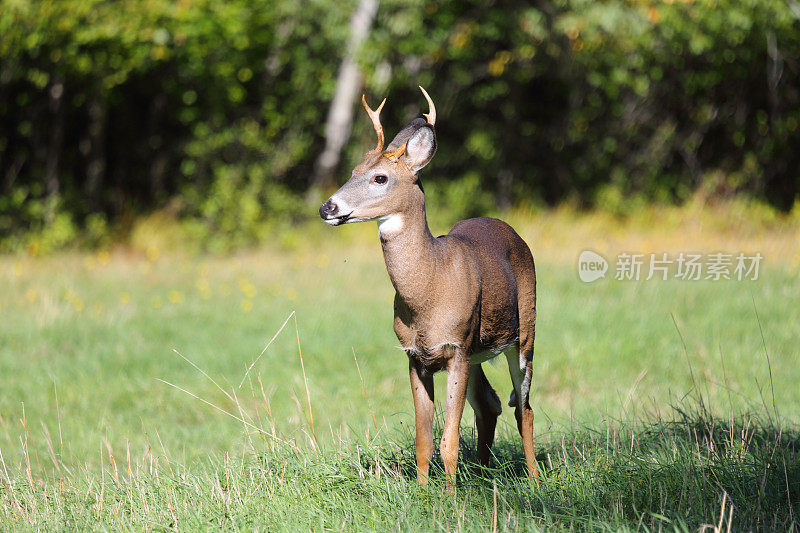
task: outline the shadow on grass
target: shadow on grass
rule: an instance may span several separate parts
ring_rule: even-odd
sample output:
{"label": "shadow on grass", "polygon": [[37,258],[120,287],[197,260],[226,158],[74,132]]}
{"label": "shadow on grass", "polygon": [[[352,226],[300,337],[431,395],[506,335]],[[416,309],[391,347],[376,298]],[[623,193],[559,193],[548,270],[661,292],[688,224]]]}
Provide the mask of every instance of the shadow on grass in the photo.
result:
{"label": "shadow on grass", "polygon": [[[542,482],[533,488],[528,481],[521,442],[517,436],[496,440],[493,448],[494,458],[490,467],[482,468],[476,463],[474,434],[467,430],[460,446],[458,490],[486,492],[485,497],[497,497],[504,506],[544,524],[611,524],[653,528],[700,528],[706,525],[734,530],[788,530],[799,525],[797,514],[800,510],[800,429],[783,425],[769,417],[749,416],[724,419],[713,416],[701,408],[689,411],[675,408],[669,420],[654,417],[634,425],[611,420],[602,428],[580,428],[568,433],[538,439],[537,446]],[[404,435],[398,449],[380,457],[388,469],[400,472],[406,480],[416,477],[413,437]],[[432,466],[432,483],[441,485],[445,476],[437,451]]]}

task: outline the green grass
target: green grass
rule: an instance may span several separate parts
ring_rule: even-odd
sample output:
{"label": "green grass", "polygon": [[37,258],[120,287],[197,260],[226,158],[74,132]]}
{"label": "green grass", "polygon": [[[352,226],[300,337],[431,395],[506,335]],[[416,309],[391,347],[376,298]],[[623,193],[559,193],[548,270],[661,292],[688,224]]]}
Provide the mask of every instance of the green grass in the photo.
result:
{"label": "green grass", "polygon": [[[509,408],[501,416],[494,468],[480,472],[469,462],[471,442],[466,443],[456,498],[445,497],[439,473],[427,489],[413,481],[413,419],[405,359],[392,332],[392,291],[383,266],[374,227],[314,228],[311,243],[294,249],[266,248],[228,257],[195,256],[157,248],[0,259],[0,527],[150,529],[203,527],[338,529],[489,529],[495,515],[498,528],[692,528],[719,523],[720,509],[732,510],[734,528],[796,528],[800,500],[799,443],[800,381],[800,283],[796,226],[730,235],[728,227],[694,241],[683,225],[659,231],[632,229],[617,222],[555,214],[516,222],[537,258],[539,307],[534,384],[536,444],[546,481],[534,490],[521,475],[521,447]],[[705,282],[657,281],[580,283],[573,263],[584,246],[612,256],[614,250],[671,251],[683,244],[691,251],[719,241],[729,251],[765,250],[766,259],[760,280]],[[484,365],[501,398],[507,399],[511,386],[504,364]],[[246,370],[293,311],[294,315],[239,388]],[[246,425],[160,380],[179,386],[252,425]],[[471,441],[472,413],[464,411],[465,440]],[[173,349],[198,366],[221,386],[214,384]]]}
{"label": "green grass", "polygon": [[411,437],[342,440],[321,453],[268,439],[260,451],[240,457],[219,454],[189,466],[163,461],[149,454],[129,462],[117,455],[116,463],[106,463],[103,475],[53,472],[29,485],[22,476],[12,481],[15,490],[1,494],[4,522],[38,529],[110,527],[116,529],[196,529],[219,528],[249,530],[465,530],[469,531],[562,529],[617,530],[624,529],[687,530],[709,525],[729,529],[788,530],[797,526],[796,512],[800,501],[800,433],[780,430],[770,418],[722,421],[698,412],[672,422],[653,419],[631,431],[626,423],[611,421],[598,430],[582,428],[539,444],[542,482],[533,488],[526,479],[524,461],[515,442],[501,441],[497,446],[493,468],[482,470],[471,460],[472,438],[465,439],[456,494],[445,494],[441,464],[434,464],[432,483],[426,488],[415,483]]}

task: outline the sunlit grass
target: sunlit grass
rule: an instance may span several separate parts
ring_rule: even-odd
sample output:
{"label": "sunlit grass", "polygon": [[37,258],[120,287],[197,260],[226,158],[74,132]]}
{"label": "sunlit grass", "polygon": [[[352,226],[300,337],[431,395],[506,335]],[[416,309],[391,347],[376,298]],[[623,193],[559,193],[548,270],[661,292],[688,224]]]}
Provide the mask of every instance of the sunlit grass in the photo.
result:
{"label": "sunlit grass", "polygon": [[[446,508],[435,488],[421,493],[407,476],[366,482],[365,488],[354,488],[355,477],[368,479],[346,465],[367,448],[378,457],[378,471],[392,470],[397,461],[385,454],[413,455],[412,413],[405,358],[392,332],[392,290],[381,257],[374,224],[332,229],[312,226],[308,238],[290,247],[268,246],[230,256],[195,255],[156,245],[37,257],[0,257],[0,450],[9,475],[0,474],[20,498],[55,489],[60,466],[70,471],[59,505],[76,506],[77,494],[92,494],[92,502],[75,516],[104,516],[104,524],[139,524],[137,516],[158,517],[168,527],[169,511],[154,493],[170,493],[181,524],[270,525],[276,516],[291,516],[290,490],[271,485],[269,476],[286,483],[319,483],[317,496],[368,505],[371,490],[383,510],[392,505],[429,505],[399,524],[410,529],[416,519],[433,528],[458,528],[459,510]],[[638,435],[633,428],[642,413],[672,415],[668,406],[697,397],[699,391],[710,414],[728,422],[731,416],[749,412],[770,413],[770,428],[799,422],[800,242],[795,219],[749,225],[745,219],[709,227],[709,211],[664,214],[638,221],[561,210],[509,218],[534,249],[540,283],[534,389],[537,449],[552,454],[563,435],[586,438],[623,419],[618,431]],[[760,251],[766,257],[758,281],[579,281],[575,261],[584,248],[612,257],[617,252]],[[497,523],[521,525],[506,516],[544,516],[571,500],[568,492],[549,500],[546,492],[532,496],[537,503],[510,503],[506,491],[499,497],[505,506]],[[575,487],[580,475],[597,476],[595,461],[621,457],[612,450],[610,457],[595,443],[582,452],[580,447],[552,460],[565,464],[579,460],[575,469],[561,469]],[[492,484],[478,477],[465,490],[482,503],[467,502],[470,529],[490,527]],[[218,510],[226,504],[241,521],[218,523],[217,511],[186,514],[194,501],[177,493],[176,478],[188,480],[191,495],[209,486],[208,506]],[[306,527],[317,527],[312,517],[327,516],[325,525],[336,528],[362,518],[366,527],[392,527],[385,519],[306,508]],[[511,460],[520,448],[511,413],[506,409],[499,424],[500,449]],[[486,365],[488,376],[503,400],[511,388],[504,364]],[[265,498],[281,498],[279,513],[261,521],[250,516]],[[256,482],[264,467],[251,454],[293,466],[279,476],[271,470],[267,480]],[[592,520],[638,521],[625,502],[618,514],[587,514]],[[44,515],[53,511],[42,502],[29,504],[28,524],[46,524]],[[520,479],[502,478],[498,483],[520,496],[527,490]],[[163,379],[229,412],[227,415],[164,382]],[[278,449],[272,439],[228,415],[247,421],[281,440]],[[262,350],[293,311],[293,318],[259,359]],[[240,484],[215,481],[221,475],[239,476]],[[321,450],[320,458],[313,452],[311,422]],[[180,356],[173,349],[212,376],[219,387]],[[5,518],[20,516],[7,498]],[[125,482],[129,452],[134,481]],[[124,499],[136,502],[119,518]],[[470,429],[473,415],[467,408],[463,424]],[[335,480],[341,477],[346,492],[337,494]],[[258,358],[242,388],[238,388],[249,366]],[[223,493],[218,502],[212,486],[219,482]],[[720,503],[708,496],[703,512]],[[647,512],[671,508],[653,503]],[[246,498],[225,491],[249,490]],[[301,464],[318,470],[301,474]],[[614,482],[597,490],[616,491]],[[307,378],[302,377],[299,343]],[[578,520],[576,508],[564,513]]]}

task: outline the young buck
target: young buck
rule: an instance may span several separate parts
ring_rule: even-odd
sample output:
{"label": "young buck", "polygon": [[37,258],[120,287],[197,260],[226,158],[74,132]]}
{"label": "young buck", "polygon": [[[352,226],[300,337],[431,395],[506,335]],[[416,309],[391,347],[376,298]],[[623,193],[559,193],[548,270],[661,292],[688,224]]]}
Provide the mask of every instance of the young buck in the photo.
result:
{"label": "young buck", "polygon": [[394,302],[394,330],[409,359],[409,371],[415,411],[417,476],[420,483],[426,483],[433,447],[434,390],[433,374],[441,369],[448,372],[445,422],[440,448],[449,491],[454,488],[459,440],[459,426],[466,399],[474,409],[478,434],[477,454],[482,465],[488,463],[501,404],[480,365],[504,351],[514,387],[509,405],[514,407],[530,478],[539,479],[533,445],[533,413],[529,404],[536,313],[534,261],[529,247],[508,224],[493,218],[477,218],[459,221],[446,236],[433,237],[427,224],[424,193],[418,174],[436,152],[435,107],[427,92],[420,86],[431,111],[405,126],[384,151],[384,135],[379,116],[385,101],[374,111],[361,99],[378,137],[377,147],[366,153],[362,162],[355,167],[349,180],[318,209],[321,217],[330,225],[377,220],[387,272],[396,291]]}

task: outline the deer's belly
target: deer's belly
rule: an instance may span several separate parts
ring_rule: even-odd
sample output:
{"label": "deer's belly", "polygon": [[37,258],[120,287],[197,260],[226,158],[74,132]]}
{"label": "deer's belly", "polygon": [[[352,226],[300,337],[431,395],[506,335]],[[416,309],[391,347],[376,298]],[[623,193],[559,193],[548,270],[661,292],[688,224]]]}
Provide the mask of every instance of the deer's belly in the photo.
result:
{"label": "deer's belly", "polygon": [[474,353],[470,358],[470,364],[473,365],[480,364],[494,358],[501,353],[501,350],[485,350],[480,352]]}
{"label": "deer's belly", "polygon": [[481,364],[482,363],[493,359],[502,353],[505,349],[519,341],[515,340],[497,346],[477,351],[471,355],[470,360],[471,365]]}

